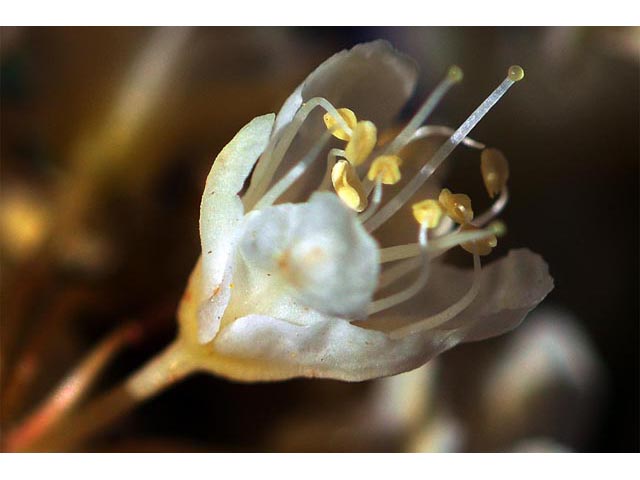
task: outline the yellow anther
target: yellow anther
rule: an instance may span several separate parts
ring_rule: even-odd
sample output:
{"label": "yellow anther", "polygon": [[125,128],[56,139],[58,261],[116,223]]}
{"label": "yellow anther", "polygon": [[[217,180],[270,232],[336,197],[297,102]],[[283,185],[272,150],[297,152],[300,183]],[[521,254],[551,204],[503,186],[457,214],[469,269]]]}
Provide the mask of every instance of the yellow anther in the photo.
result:
{"label": "yellow anther", "polygon": [[[497,247],[497,237],[493,234],[491,234],[482,239],[463,243],[460,246],[469,253],[474,253],[483,256],[490,254],[493,248]],[[480,228],[470,224],[466,224],[461,227],[460,231],[463,232],[476,231],[481,230]]]}
{"label": "yellow anther", "polygon": [[461,68],[456,65],[452,65],[449,69],[447,73],[448,77],[451,81],[455,83],[459,83],[463,78],[463,72]]}
{"label": "yellow anther", "polygon": [[481,152],[481,172],[486,189],[490,198],[492,198],[503,190],[507,182],[509,175],[509,168],[507,159],[500,150],[493,148],[487,148]]}
{"label": "yellow anther", "polygon": [[[329,113],[325,113],[323,117],[326,126],[333,136],[341,140],[348,141],[351,139],[351,134],[340,127],[337,119]],[[339,108],[337,111],[350,129],[353,130],[356,126],[357,122],[357,118],[354,112],[347,108]]]}
{"label": "yellow anther", "polygon": [[518,65],[513,65],[509,67],[508,72],[508,76],[511,80],[515,82],[519,81],[523,79],[525,75],[523,68]]}
{"label": "yellow anther", "polygon": [[375,147],[377,139],[377,128],[371,121],[359,121],[353,130],[351,138],[345,149],[345,156],[353,166],[358,166],[364,163]]}
{"label": "yellow anther", "polygon": [[444,213],[443,207],[441,205],[437,200],[432,199],[428,199],[419,202],[412,205],[412,209],[414,217],[420,225],[424,225],[428,228],[432,229],[438,226]]}
{"label": "yellow anther", "polygon": [[392,185],[400,181],[401,177],[401,173],[399,167],[402,163],[402,159],[396,155],[384,155],[376,158],[372,163],[367,175],[367,177],[370,181],[374,181],[379,178],[382,183],[388,185]]}
{"label": "yellow anther", "polygon": [[340,199],[350,208],[357,212],[361,212],[367,207],[368,201],[367,197],[361,182],[356,173],[352,165],[346,160],[339,160],[332,169],[331,177],[334,188]]}
{"label": "yellow anther", "polygon": [[445,210],[446,214],[456,222],[462,225],[469,223],[473,220],[474,214],[471,205],[471,200],[466,194],[454,194],[449,190],[445,188],[441,192],[438,199]]}

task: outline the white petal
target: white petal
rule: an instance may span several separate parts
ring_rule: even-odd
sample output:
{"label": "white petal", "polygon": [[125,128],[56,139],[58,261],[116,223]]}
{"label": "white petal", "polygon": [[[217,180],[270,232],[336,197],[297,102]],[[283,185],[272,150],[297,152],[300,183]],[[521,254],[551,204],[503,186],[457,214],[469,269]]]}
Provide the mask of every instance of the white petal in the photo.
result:
{"label": "white petal", "polygon": [[489,265],[483,273],[483,282],[481,292],[471,306],[459,315],[455,322],[464,326],[464,341],[477,341],[503,334],[517,327],[529,312],[541,302],[553,288],[553,278],[549,275],[548,266],[541,256],[526,249],[510,250],[507,256],[499,261]]}
{"label": "white petal", "polygon": [[348,107],[355,111],[359,118],[371,120],[381,125],[386,125],[401,109],[413,91],[417,80],[417,67],[412,59],[394,49],[389,42],[381,40],[357,45],[350,49],[336,53],[315,69],[301,84],[285,102],[278,114],[274,128],[274,135],[290,121],[304,101],[317,96],[326,98],[337,107]]}
{"label": "white petal", "polygon": [[203,299],[208,299],[201,316],[200,341],[205,342],[211,340],[217,331],[217,314],[212,313],[211,309],[218,310],[223,309],[229,297],[228,286],[231,276],[225,274],[229,269],[236,230],[242,219],[244,211],[238,194],[257,159],[266,147],[275,117],[272,113],[254,119],[241,129],[231,141],[224,148],[216,158],[208,176],[201,203],[200,230],[202,249],[202,279],[200,283],[202,289],[200,293]]}
{"label": "white petal", "polygon": [[221,356],[208,366],[215,373],[233,379],[245,381],[279,380],[296,377],[319,377],[350,381],[361,381],[411,370],[423,364],[431,358],[454,345],[459,340],[453,335],[440,332],[427,335],[416,335],[398,340],[392,340],[386,335],[380,332],[357,327],[343,320],[324,320],[304,327],[266,316],[250,315],[239,319],[222,328],[212,345],[215,353]]}
{"label": "white petal", "polygon": [[[516,327],[531,310],[543,300],[553,287],[553,280],[542,257],[526,249],[517,249],[509,251],[508,255],[483,267],[480,293],[467,309],[442,327],[451,330],[464,337],[464,341],[474,341],[500,335]],[[418,321],[443,310],[461,298],[471,285],[473,276],[472,269],[461,269],[438,262],[433,264],[429,281],[423,293],[389,311],[384,312],[369,321],[371,327],[386,331]]]}
{"label": "white petal", "polygon": [[377,244],[364,229],[353,212],[345,207],[335,194],[324,192],[313,194],[308,203],[279,205],[250,213],[240,241],[240,251],[249,268],[260,268],[287,282],[293,291],[292,296],[305,305],[326,314],[345,317],[363,316],[375,290],[379,271],[379,256]]}

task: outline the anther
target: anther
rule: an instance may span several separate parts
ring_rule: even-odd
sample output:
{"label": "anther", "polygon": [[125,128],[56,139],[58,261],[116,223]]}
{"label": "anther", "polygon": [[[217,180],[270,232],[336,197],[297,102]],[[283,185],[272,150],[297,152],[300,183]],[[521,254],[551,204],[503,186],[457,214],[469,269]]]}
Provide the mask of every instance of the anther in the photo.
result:
{"label": "anther", "polygon": [[396,155],[383,155],[376,158],[372,163],[367,175],[368,180],[373,181],[379,178],[382,184],[389,185],[393,185],[400,181],[401,177],[401,173],[399,168],[402,163],[402,159]]}
{"label": "anther", "polygon": [[362,212],[366,207],[368,202],[367,197],[361,182],[356,173],[352,165],[346,160],[339,160],[332,169],[331,178],[334,188],[339,197],[348,207],[357,212]]}
{"label": "anther", "polygon": [[[326,126],[333,136],[341,140],[348,141],[351,139],[351,132],[347,131],[340,126],[338,121],[332,115],[332,114],[328,112],[324,114],[323,119]],[[354,112],[347,108],[340,108],[336,110],[350,129],[353,130],[356,126],[357,122],[357,118]]]}
{"label": "anther", "polygon": [[438,200],[448,216],[459,224],[463,225],[472,221],[474,214],[471,205],[471,200],[466,194],[454,194],[449,190],[445,188],[440,193]]}
{"label": "anther", "polygon": [[509,175],[509,168],[507,160],[503,153],[499,150],[494,148],[487,148],[481,152],[481,172],[486,189],[490,198],[493,198],[505,188]]}
{"label": "anther", "polygon": [[523,79],[525,74],[523,68],[517,65],[514,65],[509,67],[508,72],[508,76],[511,80],[515,82],[519,81]]}
{"label": "anther", "polygon": [[[461,243],[461,247],[468,252],[482,256],[490,254],[493,248],[497,247],[497,237],[493,234],[482,239]],[[481,229],[471,224],[466,224],[461,227],[460,232],[477,231]]]}
{"label": "anther", "polygon": [[351,138],[345,149],[345,156],[353,166],[358,166],[364,163],[373,150],[377,141],[377,128],[371,121],[359,121],[356,125],[352,133]]}
{"label": "anther", "polygon": [[427,199],[412,205],[412,209],[413,215],[417,222],[422,225],[426,225],[427,228],[432,229],[438,226],[444,213],[443,208],[437,200],[431,199]]}

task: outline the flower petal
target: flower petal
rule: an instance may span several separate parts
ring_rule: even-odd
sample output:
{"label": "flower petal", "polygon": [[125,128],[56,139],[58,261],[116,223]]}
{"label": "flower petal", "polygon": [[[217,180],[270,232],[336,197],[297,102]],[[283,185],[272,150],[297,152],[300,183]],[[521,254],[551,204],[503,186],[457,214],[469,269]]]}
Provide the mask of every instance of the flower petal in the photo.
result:
{"label": "flower petal", "polygon": [[329,378],[347,381],[361,381],[411,370],[425,363],[431,358],[454,345],[460,339],[450,332],[435,332],[428,334],[415,335],[399,340],[392,340],[381,332],[361,328],[339,319],[322,320],[310,325],[302,326],[265,316],[251,315],[238,319],[221,329],[213,345],[213,355],[208,367],[216,374],[237,380],[254,381],[281,380],[296,377],[312,377]]}
{"label": "flower petal", "polygon": [[304,101],[317,96],[325,97],[336,107],[347,107],[355,111],[359,118],[372,120],[383,126],[388,124],[404,105],[413,91],[417,80],[417,67],[414,61],[407,56],[395,50],[388,41],[377,40],[367,43],[359,44],[348,50],[344,50],[333,55],[314,70],[284,103],[278,114],[274,130],[274,135],[290,121]]}
{"label": "flower petal", "polygon": [[217,157],[208,175],[201,203],[200,230],[202,249],[202,278],[200,283],[202,299],[210,299],[203,312],[200,332],[201,342],[211,341],[217,330],[217,323],[212,321],[214,315],[210,310],[224,308],[229,298],[228,285],[231,275],[226,275],[226,282],[222,280],[230,267],[232,250],[235,239],[235,232],[242,219],[244,212],[242,204],[238,194],[257,159],[266,147],[275,118],[274,114],[268,114],[254,119],[239,131],[236,135],[223,149]]}
{"label": "flower petal", "polygon": [[549,275],[548,266],[541,256],[526,249],[510,250],[507,257],[490,265],[483,273],[483,286],[478,296],[469,308],[460,314],[455,322],[464,325],[464,341],[477,341],[503,334],[518,326],[528,313],[540,303],[553,288],[553,278]]}
{"label": "flower petal", "polygon": [[[542,257],[526,249],[510,250],[507,256],[483,267],[480,293],[470,306],[453,319],[441,327],[464,337],[464,341],[476,341],[502,334],[516,327],[531,310],[544,299],[553,287],[553,280]],[[430,279],[423,293],[391,310],[380,314],[367,322],[370,327],[386,331],[418,321],[443,310],[461,298],[472,284],[473,274],[472,270],[465,270],[434,261],[431,271]]]}

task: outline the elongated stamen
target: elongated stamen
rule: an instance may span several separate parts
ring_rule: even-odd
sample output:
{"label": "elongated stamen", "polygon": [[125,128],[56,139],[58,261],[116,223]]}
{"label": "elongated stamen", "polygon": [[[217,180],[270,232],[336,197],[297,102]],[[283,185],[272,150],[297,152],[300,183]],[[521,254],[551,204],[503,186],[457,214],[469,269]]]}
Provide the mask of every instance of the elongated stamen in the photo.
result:
{"label": "elongated stamen", "polygon": [[390,201],[374,216],[369,220],[365,226],[370,233],[378,228],[396,212],[400,209],[403,204],[410,199],[448,156],[462,141],[478,123],[509,89],[513,84],[523,78],[524,73],[520,67],[513,66],[509,69],[507,77],[503,81],[481,104],[440,148],[435,154],[394,198]]}
{"label": "elongated stamen", "polygon": [[[417,140],[435,136],[450,137],[455,132],[454,129],[446,126],[434,125],[426,125],[417,129],[411,139],[411,142]],[[466,146],[475,149],[482,150],[486,148],[485,144],[482,143],[469,137],[465,137],[461,143]]]}
{"label": "elongated stamen", "polygon": [[327,143],[332,134],[327,130],[316,143],[308,152],[303,159],[291,168],[284,177],[283,177],[259,200],[253,209],[261,209],[271,205],[294,183],[299,179],[318,156]]}
{"label": "elongated stamen", "polygon": [[[379,178],[375,183],[372,199],[367,209],[358,216],[358,220],[361,222],[364,222],[374,214],[375,214],[380,205],[382,198],[382,183]],[[367,191],[367,196],[369,193]]]}
{"label": "elongated stamen", "polygon": [[378,312],[392,307],[409,299],[418,293],[426,284],[428,280],[430,263],[427,251],[428,241],[427,231],[428,225],[424,223],[420,225],[419,238],[419,242],[422,268],[418,277],[408,288],[384,298],[372,302],[368,309],[368,315],[372,315]]}
{"label": "elongated stamen", "polygon": [[414,135],[417,129],[423,124],[452,86],[461,81],[463,76],[462,70],[456,66],[452,66],[447,73],[446,77],[440,82],[406,126],[384,150],[384,154],[397,154],[411,139]]}
{"label": "elongated stamen", "polygon": [[[428,248],[428,252],[431,258],[441,255],[450,249],[463,243],[484,240],[493,236],[500,236],[504,234],[506,229],[501,222],[496,221],[483,230],[479,230],[454,233],[430,240]],[[399,245],[380,249],[380,262],[381,264],[418,256],[420,253],[420,243],[413,243],[411,244]]]}
{"label": "elongated stamen", "polygon": [[432,316],[420,321],[392,331],[388,335],[393,339],[398,339],[409,335],[436,328],[444,324],[454,318],[471,304],[478,294],[481,286],[481,264],[479,255],[473,254],[474,269],[473,280],[471,287],[463,297],[446,309]]}
{"label": "elongated stamen", "polygon": [[489,222],[495,218],[501,213],[508,202],[509,195],[508,192],[508,188],[504,187],[501,192],[498,198],[488,210],[484,212],[479,216],[471,223],[476,226],[481,227],[485,225]]}
{"label": "elongated stamen", "polygon": [[308,116],[315,108],[321,107],[334,118],[341,129],[351,135],[351,130],[334,106],[327,100],[321,97],[315,97],[303,104],[296,113],[291,122],[278,137],[273,139],[258,162],[249,187],[243,199],[246,212],[251,210],[268,188],[272,178],[284,157],[293,140]]}

